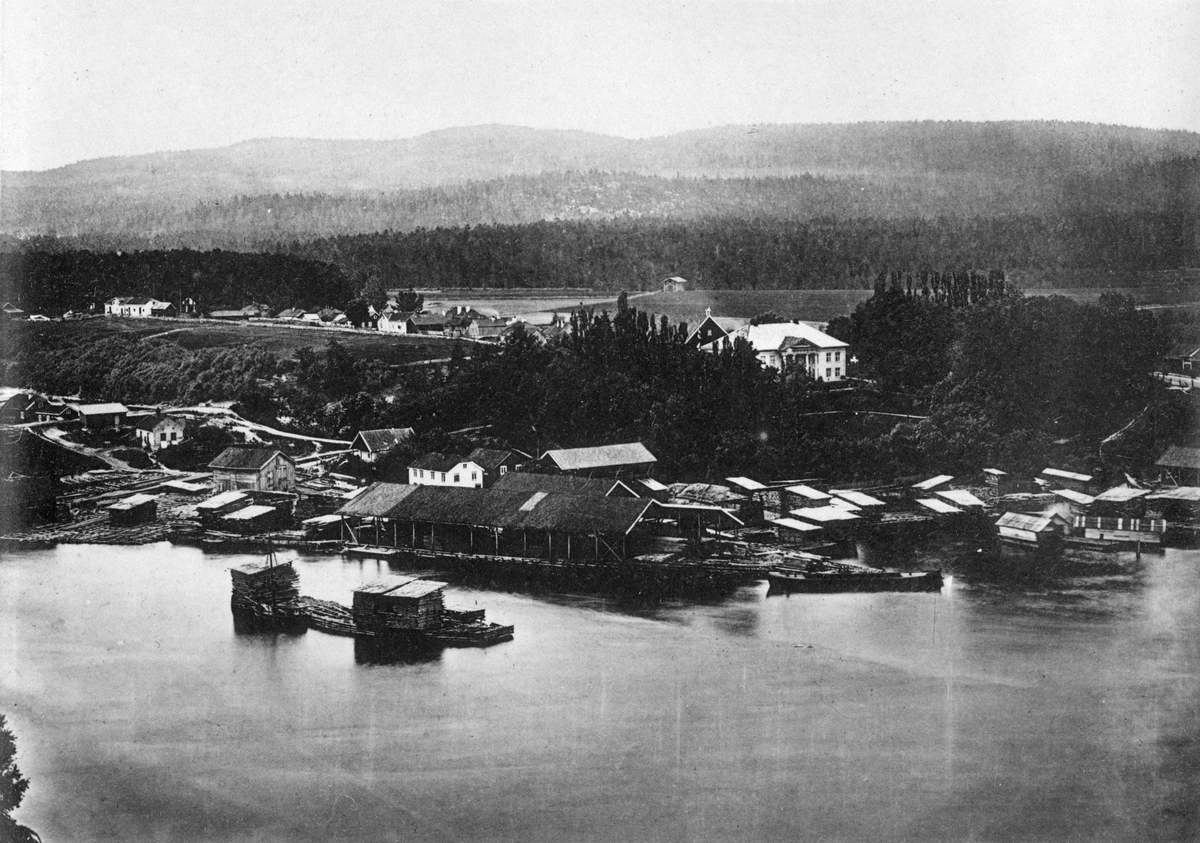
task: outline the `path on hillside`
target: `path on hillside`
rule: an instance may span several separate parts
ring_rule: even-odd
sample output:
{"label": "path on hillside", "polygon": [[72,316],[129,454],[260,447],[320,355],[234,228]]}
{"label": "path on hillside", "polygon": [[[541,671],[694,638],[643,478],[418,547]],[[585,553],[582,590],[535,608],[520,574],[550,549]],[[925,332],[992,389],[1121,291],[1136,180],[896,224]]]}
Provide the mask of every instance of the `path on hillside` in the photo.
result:
{"label": "path on hillside", "polygon": [[[112,468],[120,471],[139,472],[143,470],[136,468],[121,460],[114,457],[104,449],[99,449],[73,442],[64,438],[66,432],[56,427],[50,427],[30,431],[35,435],[48,441],[72,451],[102,460]],[[163,470],[158,466],[154,466],[154,470]]]}
{"label": "path on hillside", "polygon": [[187,412],[219,416],[231,422],[232,426],[242,430],[252,431],[278,437],[310,442],[323,445],[335,445],[347,448],[352,444],[350,441],[316,437],[293,433],[280,430],[245,419],[230,409],[221,407],[199,405],[190,407],[171,408],[170,412],[174,413]]}

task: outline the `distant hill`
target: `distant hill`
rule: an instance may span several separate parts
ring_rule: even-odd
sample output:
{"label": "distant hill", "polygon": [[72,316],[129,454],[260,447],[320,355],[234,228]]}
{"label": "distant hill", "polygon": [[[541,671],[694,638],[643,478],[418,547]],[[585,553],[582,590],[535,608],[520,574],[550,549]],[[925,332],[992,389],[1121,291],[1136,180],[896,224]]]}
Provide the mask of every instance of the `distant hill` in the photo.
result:
{"label": "distant hill", "polygon": [[811,218],[825,216],[989,216],[1057,211],[1065,200],[1107,208],[1149,205],[1153,211],[1200,207],[1193,162],[1200,153],[1200,134],[1090,124],[1046,122],[899,122],[826,125],[727,126],[647,139],[627,139],[588,133],[494,126],[448,129],[409,139],[386,141],[258,139],[222,148],[90,160],[48,171],[0,173],[0,231],[14,235],[111,236],[122,242],[168,246],[252,248],[283,239],[435,226],[634,216],[695,217],[717,215]]}

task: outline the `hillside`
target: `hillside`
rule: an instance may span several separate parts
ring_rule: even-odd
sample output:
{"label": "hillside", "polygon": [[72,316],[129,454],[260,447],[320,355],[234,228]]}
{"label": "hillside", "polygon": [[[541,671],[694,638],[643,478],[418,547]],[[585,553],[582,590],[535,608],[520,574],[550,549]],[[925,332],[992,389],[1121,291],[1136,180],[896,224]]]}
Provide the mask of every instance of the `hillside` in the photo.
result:
{"label": "hillside", "polygon": [[444,225],[517,224],[541,220],[634,217],[768,216],[803,220],[821,217],[987,216],[1055,212],[1065,203],[1077,210],[1127,210],[1126,205],[1150,202],[1155,211],[1200,208],[1195,162],[1200,153],[1200,134],[1085,124],[1042,122],[958,123],[924,122],[827,125],[728,126],[648,139],[627,139],[587,133],[492,126],[450,129],[400,141],[262,139],[221,148],[91,160],[44,172],[4,172],[0,201],[0,231],[21,236],[50,233],[71,237],[115,237],[126,246],[251,248],[283,240]]}

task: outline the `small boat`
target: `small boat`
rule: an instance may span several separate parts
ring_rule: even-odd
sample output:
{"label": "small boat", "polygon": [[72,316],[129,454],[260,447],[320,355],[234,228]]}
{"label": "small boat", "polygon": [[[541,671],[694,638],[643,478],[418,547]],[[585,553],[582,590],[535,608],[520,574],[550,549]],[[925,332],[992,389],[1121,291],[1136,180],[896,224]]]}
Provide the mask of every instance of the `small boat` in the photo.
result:
{"label": "small boat", "polygon": [[861,592],[879,592],[883,591],[910,592],[939,591],[943,586],[944,580],[940,570],[910,572],[890,571],[875,569],[860,569],[850,566],[814,566],[803,569],[797,568],[776,568],[767,573],[771,591],[812,593]]}
{"label": "small boat", "polygon": [[386,559],[398,556],[399,552],[397,549],[380,546],[348,544],[343,547],[343,553],[349,556],[367,558]]}

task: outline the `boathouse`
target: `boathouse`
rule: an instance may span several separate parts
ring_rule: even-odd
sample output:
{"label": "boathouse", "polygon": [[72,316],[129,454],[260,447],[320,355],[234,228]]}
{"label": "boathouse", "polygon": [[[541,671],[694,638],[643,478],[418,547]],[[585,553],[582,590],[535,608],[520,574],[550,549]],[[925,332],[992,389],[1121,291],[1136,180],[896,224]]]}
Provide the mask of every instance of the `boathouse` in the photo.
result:
{"label": "boathouse", "polygon": [[140,494],[135,494],[107,507],[110,523],[114,526],[132,526],[154,522],[157,516],[157,499],[154,495]]}
{"label": "boathouse", "polygon": [[654,500],[540,492],[527,492],[375,483],[339,509],[348,538],[353,542],[439,552],[568,560],[577,559],[601,559],[622,561],[643,551],[653,530],[649,510],[659,506]]}
{"label": "boathouse", "polygon": [[1033,515],[1021,513],[1006,512],[1000,516],[996,525],[1000,538],[1035,547],[1043,547],[1051,545],[1069,532],[1070,528],[1059,516]]}
{"label": "boathouse", "polygon": [[212,470],[214,487],[219,492],[234,490],[277,491],[291,491],[295,485],[295,464],[292,458],[274,448],[228,447],[207,466]]}

